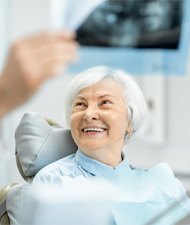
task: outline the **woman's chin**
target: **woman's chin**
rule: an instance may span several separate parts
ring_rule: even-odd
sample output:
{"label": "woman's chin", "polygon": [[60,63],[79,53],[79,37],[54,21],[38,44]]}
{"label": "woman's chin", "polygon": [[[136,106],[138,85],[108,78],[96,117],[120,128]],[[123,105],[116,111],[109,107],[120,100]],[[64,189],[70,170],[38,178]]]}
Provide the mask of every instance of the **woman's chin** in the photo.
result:
{"label": "woman's chin", "polygon": [[103,143],[97,142],[97,143],[93,141],[94,142],[90,141],[87,141],[87,142],[79,144],[79,146],[80,150],[85,152],[92,151],[96,151],[100,150],[105,147],[105,144],[107,143]]}

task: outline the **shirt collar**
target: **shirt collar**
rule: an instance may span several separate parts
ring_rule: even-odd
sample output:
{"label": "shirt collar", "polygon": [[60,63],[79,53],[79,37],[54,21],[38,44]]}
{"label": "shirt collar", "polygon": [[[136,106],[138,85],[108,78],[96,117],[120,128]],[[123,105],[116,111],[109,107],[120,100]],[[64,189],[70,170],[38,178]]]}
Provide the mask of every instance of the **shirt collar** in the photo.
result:
{"label": "shirt collar", "polygon": [[116,174],[114,175],[121,174],[122,171],[126,171],[130,169],[130,167],[127,161],[126,156],[123,152],[123,160],[115,167],[110,166],[105,164],[90,157],[86,155],[79,149],[78,149],[76,153],[75,158],[76,163],[80,166],[86,171],[90,173],[95,176],[100,175],[109,175]]}

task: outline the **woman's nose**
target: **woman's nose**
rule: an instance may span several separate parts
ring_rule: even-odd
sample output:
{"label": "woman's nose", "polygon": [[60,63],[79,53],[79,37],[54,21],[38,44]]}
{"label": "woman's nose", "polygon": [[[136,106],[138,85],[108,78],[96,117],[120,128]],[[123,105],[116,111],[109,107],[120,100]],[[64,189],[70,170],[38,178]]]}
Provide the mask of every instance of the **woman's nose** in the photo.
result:
{"label": "woman's nose", "polygon": [[89,122],[93,120],[95,120],[99,119],[98,109],[96,107],[92,106],[88,106],[88,107],[85,111],[84,115],[84,119]]}

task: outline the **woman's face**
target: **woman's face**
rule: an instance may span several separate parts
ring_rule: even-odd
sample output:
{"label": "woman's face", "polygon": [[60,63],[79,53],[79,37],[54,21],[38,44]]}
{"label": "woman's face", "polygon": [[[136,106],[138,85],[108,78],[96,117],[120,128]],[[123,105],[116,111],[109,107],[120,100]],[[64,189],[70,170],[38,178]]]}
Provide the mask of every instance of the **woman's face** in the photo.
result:
{"label": "woman's face", "polygon": [[102,158],[112,161],[117,159],[121,161],[121,153],[126,133],[126,132],[130,132],[130,125],[129,123],[126,105],[124,100],[121,86],[112,80],[110,79],[105,79],[89,87],[83,89],[78,93],[73,102],[71,115],[70,119],[71,125],[71,132],[74,140],[82,152],[89,156],[98,160],[103,161]]}

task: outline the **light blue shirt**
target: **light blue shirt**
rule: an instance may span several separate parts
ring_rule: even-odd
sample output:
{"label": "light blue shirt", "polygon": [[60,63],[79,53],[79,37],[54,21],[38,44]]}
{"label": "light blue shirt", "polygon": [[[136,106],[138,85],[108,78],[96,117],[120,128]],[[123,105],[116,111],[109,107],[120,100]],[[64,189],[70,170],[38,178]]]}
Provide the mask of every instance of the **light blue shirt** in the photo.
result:
{"label": "light blue shirt", "polygon": [[[122,198],[112,200],[111,208],[116,224],[135,225],[144,225],[153,218],[159,215],[159,214],[170,206],[178,204],[175,208],[152,224],[158,225],[168,225],[173,224],[188,213],[190,212],[190,202],[181,183],[175,177],[169,166],[165,163],[159,164],[149,169],[141,169],[132,167],[128,164],[125,154],[123,161],[115,167],[110,166],[100,162],[85,155],[79,150],[76,153],[55,162],[42,169],[35,177],[33,181],[34,184],[45,184],[49,185],[54,184],[61,184],[64,182],[64,178],[68,177],[74,179],[82,177],[91,180],[99,178],[107,183],[116,190],[122,193]],[[179,200],[185,196],[185,201],[181,201]]]}

